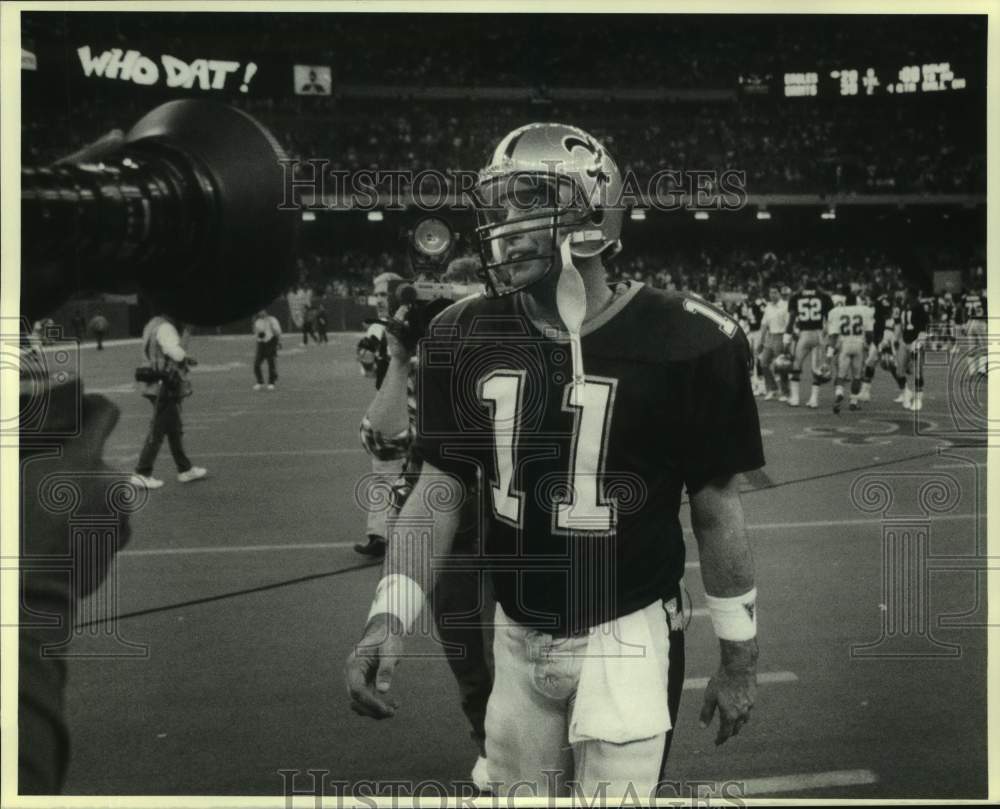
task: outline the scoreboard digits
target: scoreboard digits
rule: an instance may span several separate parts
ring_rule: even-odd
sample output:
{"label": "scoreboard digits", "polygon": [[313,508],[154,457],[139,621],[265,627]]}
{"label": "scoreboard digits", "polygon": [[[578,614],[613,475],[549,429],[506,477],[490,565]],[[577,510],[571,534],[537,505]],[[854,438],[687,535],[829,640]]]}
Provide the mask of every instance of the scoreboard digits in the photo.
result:
{"label": "scoreboard digits", "polygon": [[967,87],[966,79],[956,75],[949,62],[904,65],[896,69],[868,67],[861,68],[845,67],[822,71],[789,72],[783,74],[783,97],[840,97],[917,94],[960,91]]}

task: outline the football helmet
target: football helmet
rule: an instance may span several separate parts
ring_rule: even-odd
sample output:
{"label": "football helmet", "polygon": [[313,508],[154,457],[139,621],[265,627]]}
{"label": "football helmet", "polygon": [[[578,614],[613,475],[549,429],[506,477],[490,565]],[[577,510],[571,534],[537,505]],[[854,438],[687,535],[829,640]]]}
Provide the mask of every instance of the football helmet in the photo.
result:
{"label": "football helmet", "polygon": [[831,381],[833,375],[830,364],[828,362],[824,362],[814,371],[813,375],[815,384],[825,384]]}
{"label": "football helmet", "polygon": [[790,372],[793,366],[793,360],[788,354],[782,353],[776,357],[772,364],[772,369],[774,373],[784,374]]}
{"label": "football helmet", "polygon": [[[476,233],[480,249],[487,297],[497,297],[523,290],[574,258],[587,258],[602,255],[609,258],[620,251],[624,209],[621,203],[623,183],[619,169],[604,147],[588,133],[576,127],[555,123],[532,123],[513,130],[500,141],[480,176],[474,197],[478,218]],[[546,243],[544,250],[539,248],[539,241]]]}

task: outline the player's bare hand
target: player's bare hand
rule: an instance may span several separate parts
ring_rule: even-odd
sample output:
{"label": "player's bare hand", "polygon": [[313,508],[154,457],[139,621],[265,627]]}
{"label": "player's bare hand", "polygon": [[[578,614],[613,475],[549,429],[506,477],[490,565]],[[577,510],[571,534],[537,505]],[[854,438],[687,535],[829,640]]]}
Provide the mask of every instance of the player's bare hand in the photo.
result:
{"label": "player's bare hand", "polygon": [[722,649],[722,661],[718,670],[708,683],[700,716],[701,727],[708,728],[717,710],[719,715],[719,725],[715,745],[721,745],[732,736],[737,735],[750,718],[750,713],[756,699],[756,675],[757,645],[756,640],[741,642],[722,640],[720,644]]}
{"label": "player's bare hand", "polygon": [[353,711],[360,715],[380,719],[392,717],[398,707],[398,703],[389,694],[395,669],[403,650],[403,629],[398,619],[387,614],[374,615],[366,627],[364,635],[347,659],[345,667],[345,679]]}

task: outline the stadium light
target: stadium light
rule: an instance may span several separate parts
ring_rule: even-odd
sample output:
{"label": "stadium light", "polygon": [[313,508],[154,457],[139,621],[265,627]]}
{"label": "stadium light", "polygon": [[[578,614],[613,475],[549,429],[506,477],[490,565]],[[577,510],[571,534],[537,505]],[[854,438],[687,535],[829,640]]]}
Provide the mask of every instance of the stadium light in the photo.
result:
{"label": "stadium light", "polygon": [[694,213],[694,220],[709,220],[709,213],[704,211],[698,211]]}
{"label": "stadium light", "polygon": [[821,219],[828,220],[836,220],[836,210],[832,207],[827,210],[821,213]]}
{"label": "stadium light", "polygon": [[633,209],[630,214],[631,220],[636,221],[646,221],[646,214],[645,210],[641,209]]}
{"label": "stadium light", "polygon": [[312,211],[307,210],[302,212],[302,222],[312,222],[316,220],[316,214]]}
{"label": "stadium light", "polygon": [[367,220],[370,222],[379,222],[383,221],[383,213],[380,211],[370,211],[367,215]]}
{"label": "stadium light", "polygon": [[771,220],[771,213],[764,209],[759,209],[756,213],[757,220]]}

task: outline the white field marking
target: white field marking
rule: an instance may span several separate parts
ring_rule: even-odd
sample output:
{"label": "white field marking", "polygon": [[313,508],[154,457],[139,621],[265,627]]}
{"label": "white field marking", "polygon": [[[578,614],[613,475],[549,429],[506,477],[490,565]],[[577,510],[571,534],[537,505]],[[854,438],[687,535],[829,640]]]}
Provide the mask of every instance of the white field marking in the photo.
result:
{"label": "white field marking", "polygon": [[[757,679],[757,685],[765,685],[798,682],[799,679],[795,673],[790,671],[758,672]],[[689,678],[684,681],[683,690],[705,690],[709,681],[710,677],[698,677],[696,678]]]}
{"label": "white field marking", "polygon": [[[120,551],[117,555],[181,555],[189,553],[220,553],[332,549],[353,547],[354,542],[330,542],[326,543],[297,543],[262,545],[206,546],[202,547],[170,548]],[[789,527],[797,527],[817,525],[842,525],[844,521],[785,524]],[[685,568],[691,570],[700,568],[698,560],[685,562]],[[969,519],[977,515],[951,515],[952,519]],[[199,453],[197,457],[219,457],[208,453]],[[862,520],[857,522],[879,524],[879,520]],[[764,528],[768,526],[746,526],[751,529]],[[934,519],[948,519],[948,515]],[[779,523],[771,527],[782,527]],[[271,453],[259,453],[266,456]],[[297,452],[285,454],[302,454]]]}
{"label": "white field marking", "polygon": [[297,550],[320,550],[353,548],[354,542],[329,542],[325,543],[270,544],[246,546],[221,546],[124,550],[120,552],[116,556],[160,556],[193,554],[282,551]]}
{"label": "white field marking", "polygon": [[873,771],[866,769],[858,769],[796,774],[790,775],[748,779],[734,779],[734,783],[743,784],[744,796],[767,796],[784,793],[797,793],[809,790],[868,785],[878,783],[879,778]]}
{"label": "white field marking", "polygon": [[930,467],[934,469],[945,470],[959,470],[963,469],[967,470],[971,467],[985,467],[987,462],[983,461],[979,461],[967,463],[943,464],[935,464]]}
{"label": "white field marking", "polygon": [[[125,383],[114,386],[103,388],[86,388],[86,393],[91,393],[103,395],[126,393],[132,394],[137,392],[135,383]],[[148,414],[146,417],[149,418]]]}
{"label": "white field marking", "polygon": [[[364,412],[364,407],[354,407],[332,408],[309,409],[269,410],[250,411],[246,410],[229,410],[222,408],[213,411],[213,415],[221,420],[247,415],[265,415],[270,418],[288,415],[349,413],[356,415],[359,421]],[[149,420],[150,413],[142,414],[136,413],[121,414],[121,418],[139,418]],[[262,396],[269,395],[274,392],[250,392]],[[104,391],[91,391],[87,392],[106,392]],[[196,415],[190,418],[198,418]]]}
{"label": "white field marking", "polygon": [[[814,521],[750,524],[745,527],[749,530],[763,531],[808,528],[837,527],[852,525],[880,525],[882,521],[876,518],[856,518],[854,519],[843,519]],[[986,514],[967,513],[965,514],[956,514],[936,515],[929,518],[933,522],[944,521],[978,519],[985,518]],[[690,529],[684,529],[684,533],[693,535]]]}
{"label": "white field marking", "polygon": [[203,452],[199,451],[196,453],[198,458],[240,458],[290,456],[332,456],[356,454],[365,454],[363,446],[358,448],[326,449],[273,450],[269,451],[237,452]]}

